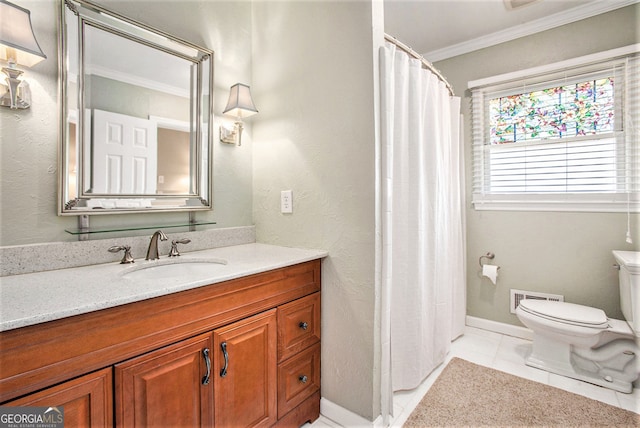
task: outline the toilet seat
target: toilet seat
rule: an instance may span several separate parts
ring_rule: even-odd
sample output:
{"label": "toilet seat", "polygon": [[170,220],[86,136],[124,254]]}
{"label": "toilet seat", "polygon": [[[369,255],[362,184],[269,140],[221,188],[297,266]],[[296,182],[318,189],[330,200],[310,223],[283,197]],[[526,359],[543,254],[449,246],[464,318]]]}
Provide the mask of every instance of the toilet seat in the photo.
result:
{"label": "toilet seat", "polygon": [[524,299],[519,302],[519,308],[523,311],[535,316],[559,323],[599,330],[603,330],[609,328],[609,322],[605,313],[600,309],[571,303],[552,301],[528,299]]}

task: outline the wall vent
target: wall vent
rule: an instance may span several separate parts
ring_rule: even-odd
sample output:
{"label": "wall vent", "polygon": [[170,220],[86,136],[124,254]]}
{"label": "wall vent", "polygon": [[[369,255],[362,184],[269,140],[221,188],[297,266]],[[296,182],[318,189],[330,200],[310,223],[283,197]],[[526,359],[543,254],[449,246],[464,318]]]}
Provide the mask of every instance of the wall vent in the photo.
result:
{"label": "wall vent", "polygon": [[519,290],[515,289],[510,289],[510,312],[515,315],[516,310],[521,300],[526,299],[548,300],[555,301],[564,301],[564,297],[560,295]]}

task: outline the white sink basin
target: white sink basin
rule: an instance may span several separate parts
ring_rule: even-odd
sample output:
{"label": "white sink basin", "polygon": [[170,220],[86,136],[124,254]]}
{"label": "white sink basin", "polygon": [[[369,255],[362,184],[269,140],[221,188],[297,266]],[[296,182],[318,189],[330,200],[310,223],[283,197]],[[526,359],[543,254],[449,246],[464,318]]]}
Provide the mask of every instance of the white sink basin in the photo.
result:
{"label": "white sink basin", "polygon": [[126,268],[125,270],[120,273],[121,277],[129,279],[157,279],[180,278],[186,280],[194,280],[203,279],[214,276],[217,272],[227,264],[227,260],[210,258],[204,259],[182,259],[178,258],[164,259],[153,261],[145,261]]}

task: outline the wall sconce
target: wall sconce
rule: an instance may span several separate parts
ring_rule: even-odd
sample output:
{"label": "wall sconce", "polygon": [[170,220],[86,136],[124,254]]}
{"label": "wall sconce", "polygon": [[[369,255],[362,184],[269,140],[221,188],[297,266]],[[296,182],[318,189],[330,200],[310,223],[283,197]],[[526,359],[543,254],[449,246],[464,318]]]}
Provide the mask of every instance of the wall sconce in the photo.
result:
{"label": "wall sconce", "polygon": [[0,105],[16,109],[25,109],[30,107],[30,92],[26,84],[21,85],[22,81],[18,77],[24,72],[17,69],[16,65],[31,67],[46,58],[36,40],[32,27],[30,17],[30,11],[4,0],[0,0],[0,60],[8,61],[8,67],[3,67],[2,71],[7,75],[6,82],[7,89],[0,99]]}
{"label": "wall sconce", "polygon": [[220,127],[220,141],[224,143],[233,144],[241,145],[241,136],[243,128],[242,119],[258,113],[252,99],[249,86],[239,83],[231,86],[228,103],[223,113],[235,118],[236,120],[234,127],[230,129],[222,125]]}

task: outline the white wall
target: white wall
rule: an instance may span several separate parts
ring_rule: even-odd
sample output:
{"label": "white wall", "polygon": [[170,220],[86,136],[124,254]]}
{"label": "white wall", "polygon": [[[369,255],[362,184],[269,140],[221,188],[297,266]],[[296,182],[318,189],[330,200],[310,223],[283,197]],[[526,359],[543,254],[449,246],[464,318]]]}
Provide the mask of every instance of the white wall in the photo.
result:
{"label": "white wall", "polygon": [[[462,106],[465,117],[465,146],[467,189],[467,283],[467,315],[518,325],[519,321],[509,311],[509,292],[511,288],[560,294],[568,301],[602,308],[610,317],[621,318],[618,289],[617,271],[611,268],[614,262],[611,249],[638,250],[640,246],[640,220],[637,214],[631,218],[636,245],[630,245],[625,242],[627,215],[620,213],[564,213],[476,211],[471,207],[471,148],[470,95],[466,85],[468,81],[572,58],[639,42],[638,32],[639,4],[517,40],[439,62],[435,64],[453,85],[456,93],[464,98]],[[497,286],[479,277],[478,258],[488,251],[496,253],[494,263],[501,266]]]}
{"label": "white wall", "polygon": [[[254,218],[259,241],[273,244],[326,249],[330,255],[322,265],[322,397],[372,420],[380,413],[376,370],[374,262],[375,252],[375,142],[372,19],[372,5],[366,2],[254,2],[253,67],[253,89],[260,114],[254,117]],[[293,214],[280,214],[280,190],[293,190]]]}
{"label": "white wall", "polygon": [[[33,102],[30,110],[12,111],[6,108],[0,109],[0,245],[16,245],[43,242],[72,241],[77,239],[63,230],[77,227],[76,217],[57,217],[58,98],[57,93],[58,65],[57,46],[58,0],[15,0],[17,5],[30,9],[35,36],[48,59],[23,73],[31,85]],[[251,6],[249,2],[227,1],[195,1],[165,0],[153,3],[116,0],[97,0],[99,4],[177,36],[214,50],[214,87],[216,124],[233,122],[221,116],[231,85],[238,82],[251,84]],[[241,148],[222,144],[215,137],[213,144],[214,167],[213,198],[214,210],[197,213],[197,220],[216,220],[218,227],[252,225],[252,157],[251,124],[247,122],[247,128]],[[91,216],[91,226],[100,226],[183,223],[188,219],[185,213],[161,214]]]}

